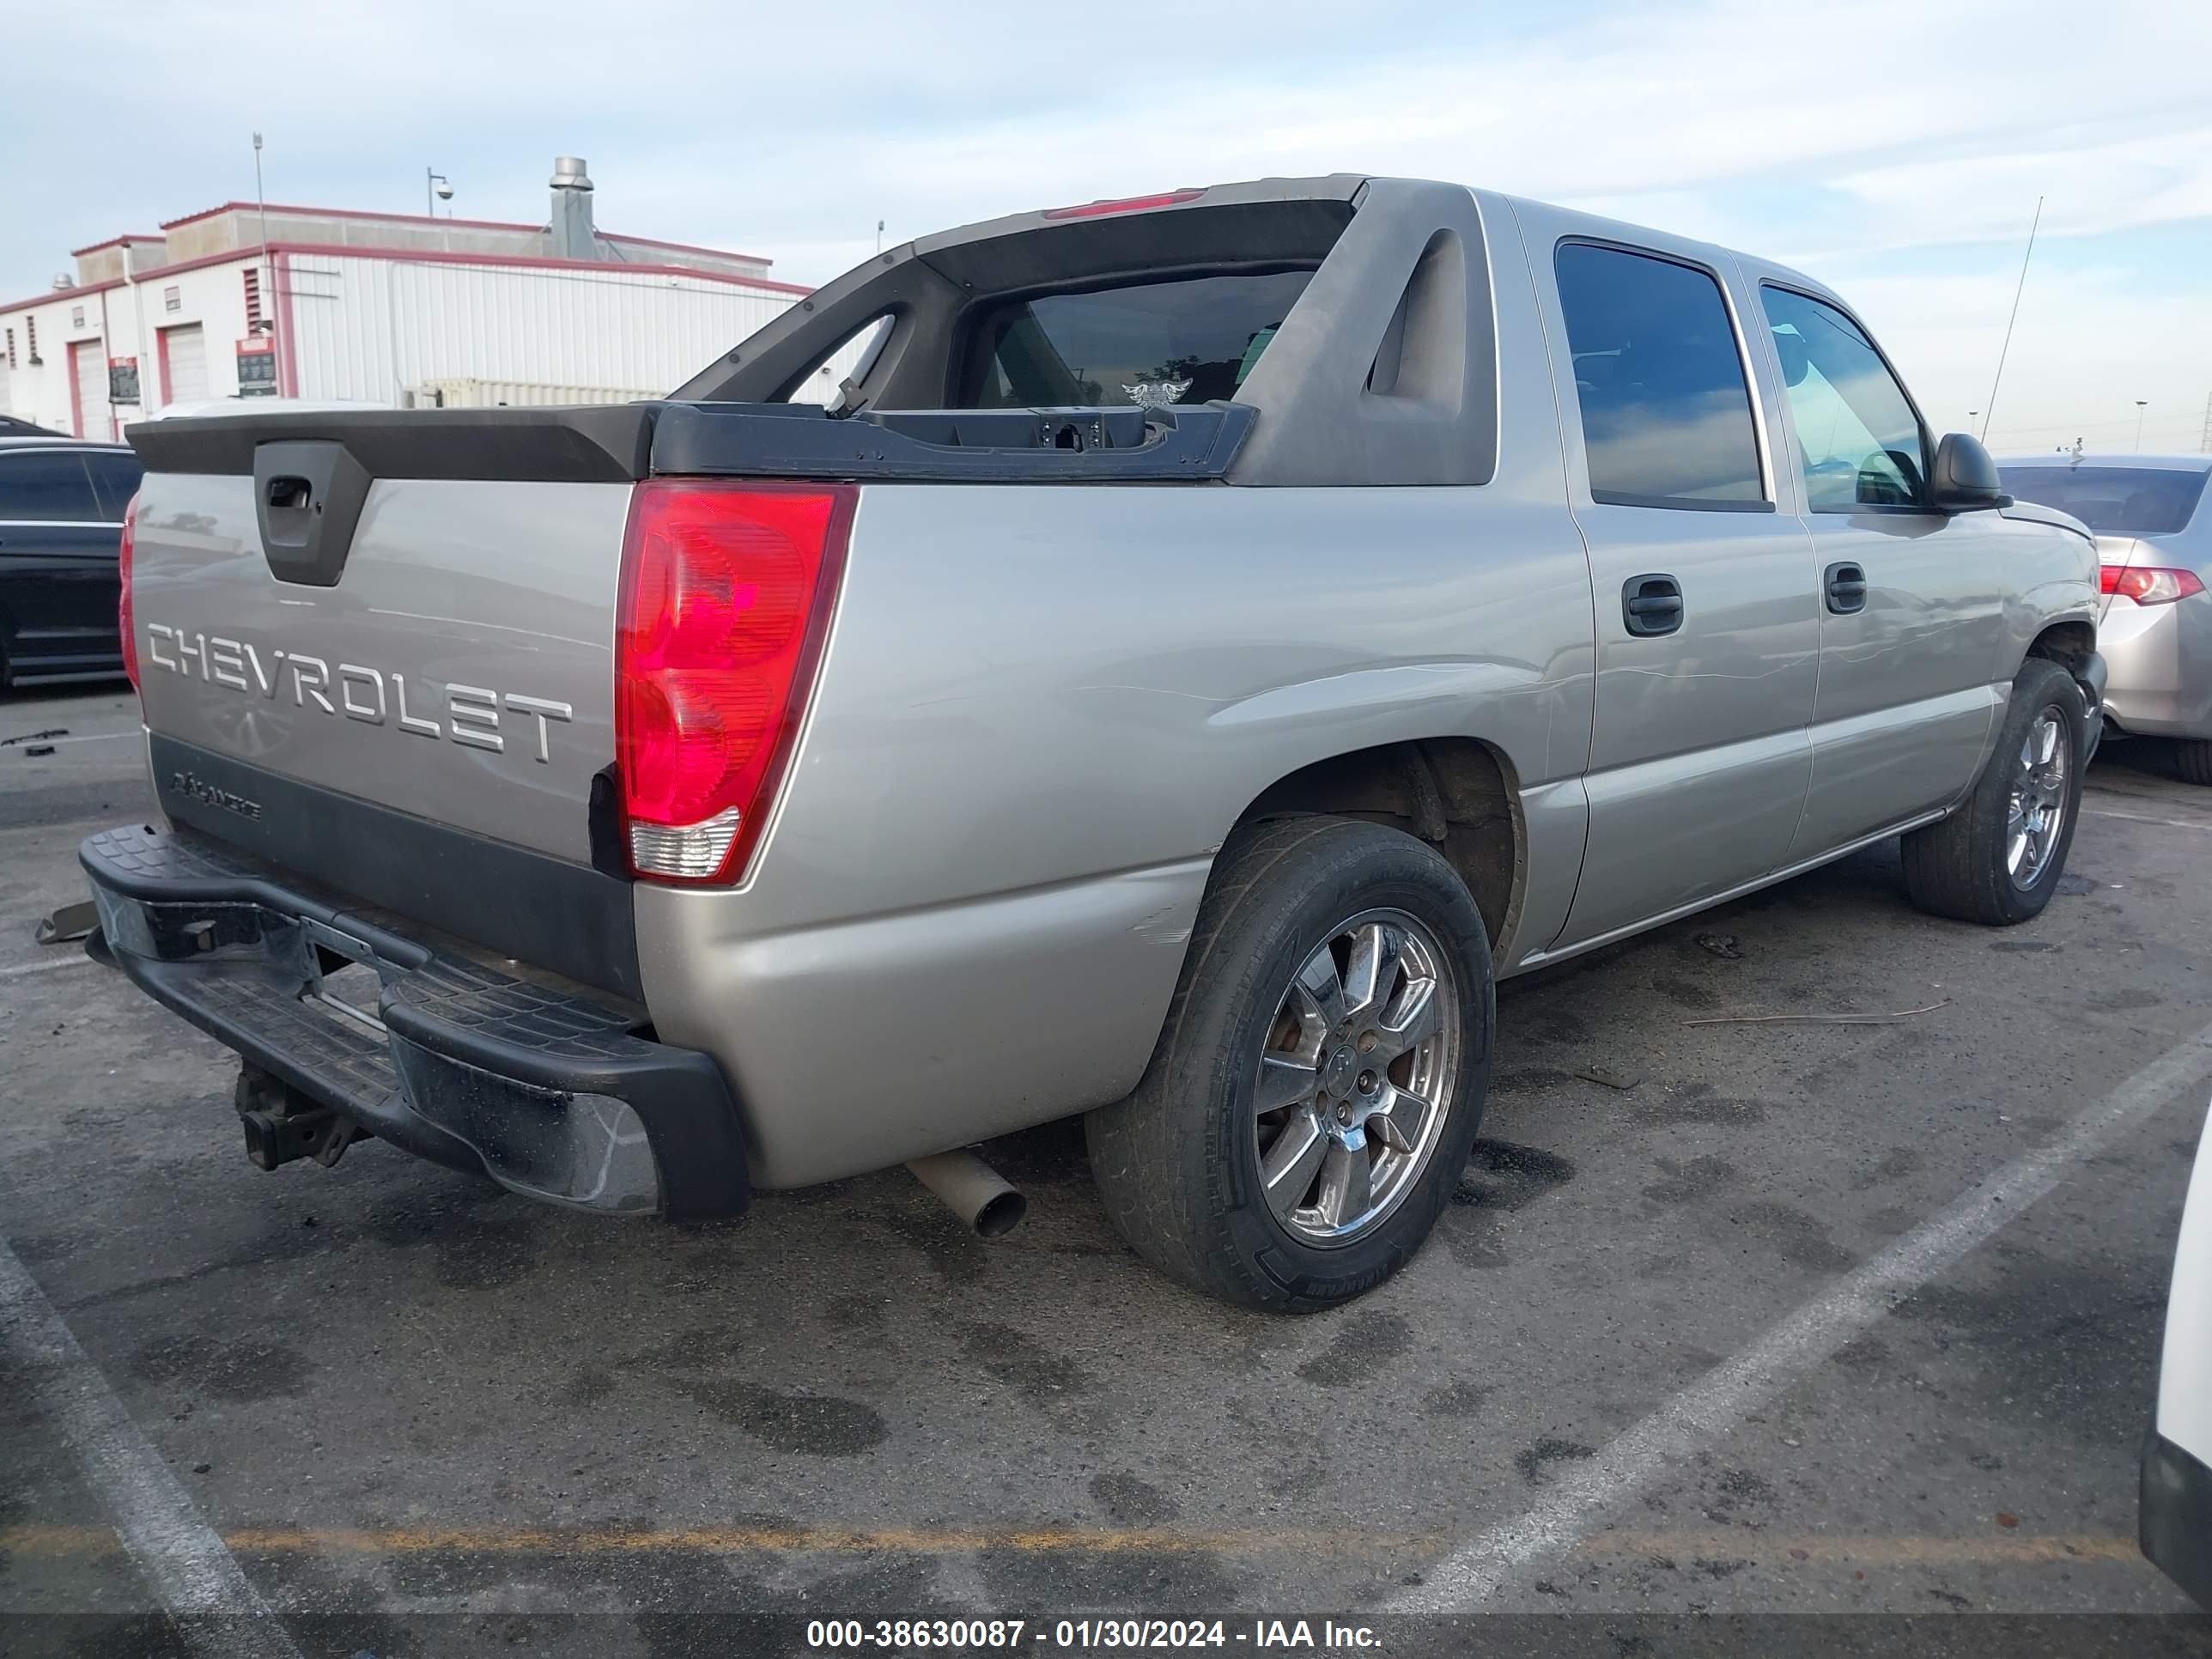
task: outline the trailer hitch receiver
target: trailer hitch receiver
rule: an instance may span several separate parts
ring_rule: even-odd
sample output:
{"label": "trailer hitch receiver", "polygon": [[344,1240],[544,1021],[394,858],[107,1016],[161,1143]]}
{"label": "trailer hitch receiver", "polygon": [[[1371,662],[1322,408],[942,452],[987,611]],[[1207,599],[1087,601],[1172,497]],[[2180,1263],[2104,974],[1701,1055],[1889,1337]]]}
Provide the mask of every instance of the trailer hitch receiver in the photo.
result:
{"label": "trailer hitch receiver", "polygon": [[300,1158],[313,1158],[325,1168],[336,1165],[351,1142],[367,1134],[354,1121],[316,1103],[267,1073],[250,1065],[242,1066],[234,1092],[234,1103],[240,1118],[248,1159],[257,1167],[268,1171]]}

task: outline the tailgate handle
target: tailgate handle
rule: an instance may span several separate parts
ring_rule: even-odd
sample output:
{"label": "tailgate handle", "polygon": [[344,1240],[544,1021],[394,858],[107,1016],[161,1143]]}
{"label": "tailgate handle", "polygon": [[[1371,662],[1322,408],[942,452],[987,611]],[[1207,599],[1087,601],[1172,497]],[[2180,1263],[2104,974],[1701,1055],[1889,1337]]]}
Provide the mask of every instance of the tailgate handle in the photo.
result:
{"label": "tailgate handle", "polygon": [[285,441],[258,444],[254,452],[256,514],[263,549],[272,574],[279,581],[322,586],[335,586],[342,574],[373,477],[339,441]]}

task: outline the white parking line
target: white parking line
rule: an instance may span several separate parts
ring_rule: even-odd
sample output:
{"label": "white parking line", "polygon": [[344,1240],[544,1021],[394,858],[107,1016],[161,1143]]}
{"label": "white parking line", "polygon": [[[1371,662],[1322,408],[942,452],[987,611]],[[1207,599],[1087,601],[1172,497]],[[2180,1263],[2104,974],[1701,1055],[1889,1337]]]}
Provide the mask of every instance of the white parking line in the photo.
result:
{"label": "white parking line", "polygon": [[5,1243],[0,1243],[0,1351],[51,1427],[72,1450],[87,1480],[108,1510],[114,1529],[191,1651],[216,1659],[301,1659],[298,1649],[150,1443],[146,1439],[27,1271]]}
{"label": "white parking line", "polygon": [[2212,830],[2212,823],[2199,822],[2093,808],[2083,808],[2086,815],[2101,817],[2203,831]]}
{"label": "white parking line", "polygon": [[94,960],[80,952],[29,963],[0,967],[0,979],[6,979],[88,964]]}
{"label": "white parking line", "polygon": [[2206,1027],[2130,1077],[2105,1099],[2075,1117],[2055,1139],[2004,1166],[1933,1218],[1899,1239],[1589,1458],[1563,1469],[1540,1504],[1455,1551],[1424,1573],[1424,1583],[1389,1603],[1398,1611],[1444,1612],[1474,1609],[1510,1583],[1522,1569],[1571,1548],[1624,1502],[1738,1428],[1745,1419],[1884,1316],[1904,1297],[1943,1272],[2057,1186],[2071,1169],[2212,1071],[2212,1026]]}

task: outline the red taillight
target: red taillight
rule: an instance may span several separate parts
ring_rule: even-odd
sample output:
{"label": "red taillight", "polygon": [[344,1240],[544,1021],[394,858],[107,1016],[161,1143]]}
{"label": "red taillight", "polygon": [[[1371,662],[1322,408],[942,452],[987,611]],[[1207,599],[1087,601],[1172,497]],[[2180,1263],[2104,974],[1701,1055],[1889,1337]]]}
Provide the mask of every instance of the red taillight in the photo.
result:
{"label": "red taillight", "polygon": [[2170,604],[2205,592],[2205,585],[2195,572],[2185,568],[2106,565],[2100,566],[2100,586],[2104,594],[2126,597],[2143,605]]}
{"label": "red taillight", "polygon": [[139,688],[139,667],[136,637],[132,586],[136,523],[138,511],[138,498],[135,494],[126,507],[118,544],[119,599],[118,617],[123,665],[135,692]]}
{"label": "red taillight", "polygon": [[1170,191],[1135,198],[1104,200],[1044,210],[1042,216],[1054,220],[1082,218],[1141,211],[1178,205],[1200,198],[1206,191],[1198,188],[1182,188]]}
{"label": "red taillight", "polygon": [[634,495],[625,543],[616,638],[616,729],[617,773],[629,857],[636,874],[671,881],[724,883],[740,878],[762,832],[801,722],[837,592],[857,492],[854,487],[665,481],[642,483]]}

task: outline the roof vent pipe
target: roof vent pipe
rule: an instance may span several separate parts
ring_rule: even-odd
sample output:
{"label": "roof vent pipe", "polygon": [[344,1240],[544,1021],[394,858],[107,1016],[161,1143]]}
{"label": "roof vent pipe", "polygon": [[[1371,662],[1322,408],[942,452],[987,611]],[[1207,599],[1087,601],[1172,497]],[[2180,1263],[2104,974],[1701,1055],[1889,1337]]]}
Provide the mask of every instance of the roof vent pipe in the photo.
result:
{"label": "roof vent pipe", "polygon": [[551,191],[550,240],[553,258],[588,261],[598,258],[592,195],[593,187],[582,157],[557,156],[550,185]]}

